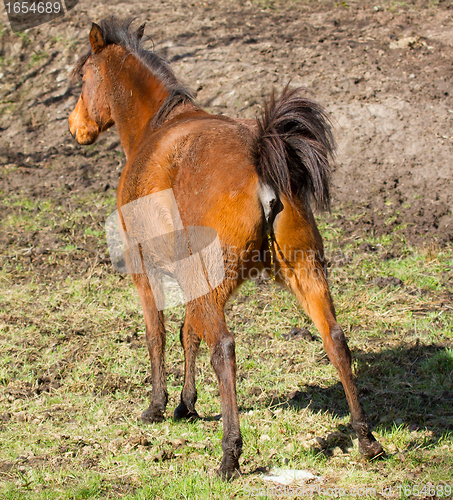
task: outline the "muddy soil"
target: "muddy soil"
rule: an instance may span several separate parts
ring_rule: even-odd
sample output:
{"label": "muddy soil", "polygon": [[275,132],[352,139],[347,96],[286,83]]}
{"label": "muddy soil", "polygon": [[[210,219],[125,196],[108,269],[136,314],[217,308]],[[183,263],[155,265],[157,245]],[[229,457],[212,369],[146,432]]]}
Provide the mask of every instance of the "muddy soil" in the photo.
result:
{"label": "muddy soil", "polygon": [[151,35],[155,49],[165,55],[181,80],[197,92],[197,101],[211,112],[252,118],[261,111],[263,102],[274,87],[279,91],[287,83],[305,86],[332,114],[338,142],[338,154],[333,183],[334,209],[328,220],[343,230],[343,237],[364,239],[397,231],[410,244],[444,243],[453,240],[452,146],[453,142],[453,6],[450,0],[438,1],[349,0],[345,2],[302,0],[283,2],[268,0],[236,1],[208,1],[160,0],[146,5],[136,0],[125,2],[90,2],[83,0],[66,17],[18,35],[11,34],[4,10],[0,15],[3,25],[0,46],[0,190],[2,199],[18,192],[39,200],[51,197],[63,203],[75,193],[104,192],[115,189],[124,163],[124,157],[115,131],[110,131],[93,146],[84,148],[76,144],[68,133],[67,117],[75,105],[80,87],[71,85],[69,75],[74,62],[86,46],[91,22],[110,15],[135,16],[147,23],[146,34]]}

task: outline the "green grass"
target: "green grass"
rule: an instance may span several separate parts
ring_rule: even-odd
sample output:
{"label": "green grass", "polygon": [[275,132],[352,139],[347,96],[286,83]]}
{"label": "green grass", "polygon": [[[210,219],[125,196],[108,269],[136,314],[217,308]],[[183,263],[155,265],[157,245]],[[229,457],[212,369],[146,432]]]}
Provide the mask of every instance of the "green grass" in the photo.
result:
{"label": "green grass", "polygon": [[[245,284],[227,306],[227,321],[237,340],[238,396],[244,445],[241,465],[244,476],[230,483],[223,483],[214,476],[221,459],[222,422],[218,388],[209,360],[208,349],[203,344],[197,364],[198,410],[204,419],[191,423],[174,423],[170,416],[178,403],[183,380],[183,355],[178,338],[184,312],[183,307],[167,311],[168,418],[162,423],[144,427],[137,418],[147,406],[150,392],[148,357],[144,339],[144,324],[137,295],[129,277],[114,272],[108,263],[102,222],[115,207],[115,199],[106,195],[73,196],[65,206],[16,196],[4,202],[0,283],[0,490],[1,499],[84,499],[115,498],[138,499],[249,498],[253,491],[257,498],[275,498],[276,490],[260,478],[265,467],[305,469],[323,477],[322,487],[343,488],[352,499],[354,488],[393,488],[393,497],[405,497],[404,486],[452,483],[453,317],[450,298],[453,288],[453,253],[451,248],[410,248],[398,235],[366,241],[376,250],[364,252],[357,241],[340,248],[342,233],[323,220],[319,221],[331,262],[330,283],[340,322],[344,327],[352,350],[360,397],[387,454],[383,459],[365,462],[358,453],[356,438],[348,424],[349,412],[337,374],[326,358],[319,335],[289,292],[265,280]],[[285,341],[282,335],[295,326],[308,327],[315,337],[314,341],[299,340]],[[401,284],[383,280],[391,277],[401,279]]]}
{"label": "green grass", "polygon": [[30,67],[31,67],[40,63],[46,59],[47,57],[48,59],[48,53],[44,51],[37,52],[35,51],[30,58]]}

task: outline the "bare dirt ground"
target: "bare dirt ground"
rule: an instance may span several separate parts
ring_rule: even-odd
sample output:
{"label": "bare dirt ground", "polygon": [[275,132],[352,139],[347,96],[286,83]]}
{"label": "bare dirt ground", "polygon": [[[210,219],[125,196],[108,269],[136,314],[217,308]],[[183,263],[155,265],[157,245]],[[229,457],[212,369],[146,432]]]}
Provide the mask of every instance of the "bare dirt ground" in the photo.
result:
{"label": "bare dirt ground", "polygon": [[135,16],[147,22],[146,33],[152,36],[155,49],[167,57],[179,78],[196,91],[198,102],[212,112],[247,117],[256,117],[273,86],[279,91],[288,81],[306,87],[332,114],[339,146],[334,181],[334,211],[330,218],[346,238],[366,238],[396,231],[410,244],[453,241],[452,147],[453,143],[453,9],[450,1],[415,0],[404,2],[388,0],[339,2],[306,0],[279,2],[270,0],[185,2],[160,0],[145,6],[139,1],[101,3],[84,0],[64,18],[16,36],[9,30],[5,11],[1,12],[0,86],[0,191],[3,196],[20,192],[32,198],[43,199],[50,197],[66,202],[70,192],[103,192],[116,187],[124,157],[115,132],[109,132],[93,147],[85,148],[77,146],[67,131],[67,118],[76,103],[79,87],[70,85],[69,72],[86,44],[91,21],[110,15]]}
{"label": "bare dirt ground", "polygon": [[[12,492],[8,498],[60,498],[78,484],[94,484],[91,496],[85,492],[83,498],[116,498],[146,487],[153,488],[157,498],[180,498],[183,485],[188,498],[204,498],[189,488],[214,488],[205,498],[241,498],[240,485],[260,485],[259,468],[269,464],[320,471],[331,484],[398,485],[407,480],[420,484],[451,480],[452,379],[452,323],[453,163],[453,8],[451,0],[362,0],[217,1],[91,2],[83,0],[66,17],[18,35],[11,33],[4,10],[0,11],[0,360],[0,430],[3,440],[0,475]],[[289,295],[275,289],[269,281],[246,285],[227,307],[228,321],[238,340],[240,422],[247,436],[242,465],[245,474],[238,486],[206,482],[206,475],[218,467],[221,453],[218,392],[205,347],[199,361],[201,422],[198,427],[170,422],[144,430],[134,418],[146,407],[149,373],[140,305],[129,278],[113,272],[107,253],[103,223],[115,206],[115,191],[125,160],[115,129],[108,131],[94,146],[78,146],[68,132],[67,118],[75,105],[81,88],[69,81],[72,67],[87,45],[91,22],[112,15],[146,21],[149,46],[166,56],[179,78],[196,92],[198,102],[211,112],[253,119],[274,87],[278,92],[288,83],[303,86],[331,112],[339,148],[333,182],[333,210],[319,219],[333,263],[329,282],[354,355],[361,398],[389,456],[387,461],[360,463],[357,450],[342,454],[332,437],[353,432],[346,426],[347,406],[336,373],[331,371],[319,338]],[[179,333],[183,310],[167,315],[170,411],[178,404],[183,375]],[[179,452],[185,432],[189,444]],[[297,336],[291,327],[303,327]]]}

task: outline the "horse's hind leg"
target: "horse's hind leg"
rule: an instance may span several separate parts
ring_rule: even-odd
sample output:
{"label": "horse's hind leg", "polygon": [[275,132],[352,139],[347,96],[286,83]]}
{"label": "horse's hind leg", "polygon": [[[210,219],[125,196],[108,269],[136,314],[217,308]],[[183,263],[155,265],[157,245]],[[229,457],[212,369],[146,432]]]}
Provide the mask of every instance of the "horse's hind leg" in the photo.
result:
{"label": "horse's hind leg", "polygon": [[164,414],[168,399],[166,383],[166,375],[164,358],[165,350],[166,335],[164,323],[164,315],[162,311],[158,311],[156,305],[154,297],[146,275],[139,275],[135,274],[133,279],[141,300],[144,316],[146,328],[146,340],[151,363],[152,385],[152,391],[150,405],[141,415],[142,421],[147,423],[156,422],[161,422],[164,418]]}
{"label": "horse's hind leg", "polygon": [[[336,321],[334,309],[327,284],[323,279],[319,278],[313,283],[314,278],[305,279],[305,268],[303,272],[295,271],[294,275],[290,280],[290,285],[299,300],[304,306],[307,312],[312,319],[322,336],[324,347],[330,360],[337,370],[345,392],[351,414],[351,423],[358,436],[360,452],[368,458],[372,458],[382,453],[382,447],[375,439],[370,430],[367,418],[358,399],[357,390],[351,368],[351,354],[342,329]],[[318,267],[317,272],[323,272]]]}
{"label": "horse's hind leg", "polygon": [[308,214],[294,213],[289,217],[283,214],[277,226],[276,236],[277,258],[279,269],[279,276],[282,281],[291,287],[297,298],[314,322],[322,337],[325,349],[330,360],[337,370],[345,392],[351,414],[351,423],[358,436],[360,452],[368,458],[373,458],[383,452],[382,446],[376,440],[370,430],[366,414],[363,410],[358,398],[357,390],[351,368],[351,354],[342,329],[337,322],[334,308],[323,268],[323,252],[322,241],[312,217]]}
{"label": "horse's hind leg", "polygon": [[175,410],[174,415],[175,420],[179,420],[184,418],[189,419],[197,419],[198,415],[195,409],[195,404],[197,399],[197,395],[195,383],[195,363],[200,343],[200,338],[196,333],[192,327],[190,316],[185,318],[185,321],[180,332],[180,340],[184,350],[185,360],[184,386],[181,395],[181,402]]}

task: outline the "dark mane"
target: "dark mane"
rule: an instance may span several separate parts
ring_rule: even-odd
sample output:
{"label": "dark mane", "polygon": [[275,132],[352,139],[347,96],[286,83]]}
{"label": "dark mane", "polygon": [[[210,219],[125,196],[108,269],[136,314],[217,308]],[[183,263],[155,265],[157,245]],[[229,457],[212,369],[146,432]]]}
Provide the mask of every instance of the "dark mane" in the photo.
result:
{"label": "dark mane", "polygon": [[[102,31],[103,37],[106,44],[113,44],[120,45],[130,53],[136,56],[165,86],[169,91],[169,95],[162,105],[154,120],[154,124],[160,124],[165,118],[178,104],[188,102],[193,102],[193,93],[178,82],[176,77],[167,62],[156,52],[147,50],[143,46],[144,41],[150,40],[150,37],[142,38],[137,31],[131,29],[132,18],[121,21],[113,16],[100,21],[99,25]],[[91,46],[90,49],[81,56],[76,63],[72,73],[73,80],[78,77],[83,66],[91,54]]]}

